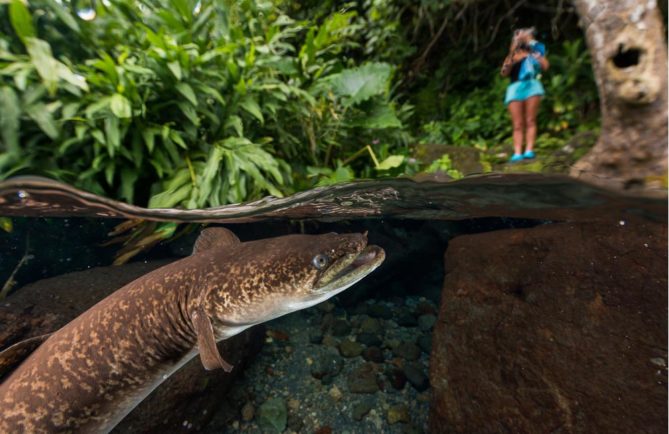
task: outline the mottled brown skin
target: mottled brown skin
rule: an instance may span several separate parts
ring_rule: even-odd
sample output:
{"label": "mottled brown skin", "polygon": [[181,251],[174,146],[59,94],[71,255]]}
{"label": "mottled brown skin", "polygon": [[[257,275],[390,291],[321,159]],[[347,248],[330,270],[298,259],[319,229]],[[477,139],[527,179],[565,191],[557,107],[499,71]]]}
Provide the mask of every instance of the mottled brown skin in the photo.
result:
{"label": "mottled brown skin", "polygon": [[[315,303],[334,294],[319,294],[320,279],[337,267],[338,261],[359,254],[366,246],[366,236],[359,234],[294,235],[242,243],[222,227],[203,231],[204,241],[193,255],[149,273],[112,294],[55,333],[20,365],[0,386],[0,432],[101,432],[110,430],[163,380],[196,354],[198,338],[193,318],[195,311],[206,312],[213,325],[217,340],[228,338],[248,327]],[[328,266],[320,269],[313,264],[316,255],[326,255]],[[383,250],[379,256],[375,269],[383,259]]]}

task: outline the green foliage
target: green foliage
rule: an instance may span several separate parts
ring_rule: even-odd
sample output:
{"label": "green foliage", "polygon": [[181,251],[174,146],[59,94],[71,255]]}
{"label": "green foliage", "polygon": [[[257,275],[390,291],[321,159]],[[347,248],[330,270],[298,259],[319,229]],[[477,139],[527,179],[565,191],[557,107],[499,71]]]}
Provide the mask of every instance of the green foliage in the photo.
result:
{"label": "green foliage", "polygon": [[446,174],[455,179],[459,179],[463,177],[463,174],[458,170],[454,168],[451,160],[448,154],[444,154],[438,159],[434,161],[424,170],[428,173],[442,172]]}
{"label": "green foliage", "polygon": [[[581,40],[564,42],[555,53],[548,53],[551,66],[542,79],[546,94],[542,101],[537,123],[540,135],[537,141],[537,147],[545,149],[558,149],[571,137],[582,128],[595,129],[598,118],[592,114],[596,112],[597,94],[588,57]],[[497,69],[489,68],[487,74],[490,78],[487,86],[476,88],[465,93],[450,93],[439,101],[431,100],[426,104],[437,104],[441,113],[440,119],[424,123],[419,139],[420,143],[436,143],[460,146],[473,146],[482,150],[498,148],[510,145],[513,126],[502,100],[509,80],[500,76]]]}
{"label": "green foliage", "polygon": [[[391,100],[390,82],[394,68],[390,64],[376,62],[356,64],[341,57],[341,53],[357,46],[355,12],[333,13],[320,24],[294,21],[272,3],[226,2],[211,0],[118,0],[96,4],[93,21],[82,20],[75,10],[77,2],[32,1],[29,9],[19,0],[0,6],[0,15],[8,16],[15,34],[0,36],[0,123],[3,127],[0,149],[0,178],[24,172],[47,174],[91,191],[157,207],[206,207],[247,200],[269,194],[278,196],[309,183],[308,164],[337,172],[336,163],[379,136],[394,146],[406,146],[406,134],[397,134],[407,110]],[[45,24],[35,31],[34,20],[37,13]]]}
{"label": "green foliage", "polygon": [[[153,207],[204,207],[251,200],[268,194],[279,196],[310,187],[358,179],[412,174],[422,169],[443,171],[458,177],[447,155],[433,162],[416,162],[410,143],[421,142],[475,147],[483,151],[485,168],[490,168],[498,151],[510,146],[511,123],[502,102],[508,80],[499,76],[498,69],[508,43],[498,20],[507,7],[501,2],[482,2],[367,0],[363,2],[278,0],[267,2],[216,0],[113,0],[89,3],[93,9],[81,9],[82,2],[67,0],[0,0],[0,179],[26,172],[54,177],[90,191]],[[578,131],[594,129],[597,122],[597,97],[588,56],[580,39],[549,44],[550,69],[542,80],[547,92],[539,116],[538,150],[556,150]]]}

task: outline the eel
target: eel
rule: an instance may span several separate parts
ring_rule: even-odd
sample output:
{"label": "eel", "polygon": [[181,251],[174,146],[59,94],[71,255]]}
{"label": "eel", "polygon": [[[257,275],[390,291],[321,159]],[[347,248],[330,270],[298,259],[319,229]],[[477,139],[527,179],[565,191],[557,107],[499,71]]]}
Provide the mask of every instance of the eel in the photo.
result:
{"label": "eel", "polygon": [[368,244],[366,233],[305,235],[293,235],[243,242],[227,229],[216,227],[203,230],[195,244],[192,255],[153,271],[124,286],[48,337],[0,385],[0,433],[28,432],[32,433],[71,432],[93,433],[108,432],[162,382],[198,353],[204,368],[229,371],[233,368],[218,352],[216,342],[233,336],[252,326],[319,303],[339,293],[359,281],[379,266],[385,258],[384,249]]}

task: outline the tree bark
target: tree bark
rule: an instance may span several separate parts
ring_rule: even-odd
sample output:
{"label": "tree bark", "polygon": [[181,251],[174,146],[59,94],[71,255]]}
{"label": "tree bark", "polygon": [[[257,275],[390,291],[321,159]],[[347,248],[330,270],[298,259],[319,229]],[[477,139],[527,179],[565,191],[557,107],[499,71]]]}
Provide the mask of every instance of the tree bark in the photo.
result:
{"label": "tree bark", "polygon": [[602,128],[600,137],[594,148],[570,169],[573,176],[604,186],[636,193],[667,196],[667,50],[661,16],[655,0],[573,0],[583,28],[591,56],[601,102]]}

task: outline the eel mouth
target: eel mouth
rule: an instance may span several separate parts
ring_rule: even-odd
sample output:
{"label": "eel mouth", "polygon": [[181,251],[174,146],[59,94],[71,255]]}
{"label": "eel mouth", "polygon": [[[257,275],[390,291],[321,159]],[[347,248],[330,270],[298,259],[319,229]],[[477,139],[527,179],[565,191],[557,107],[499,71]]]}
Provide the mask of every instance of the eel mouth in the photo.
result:
{"label": "eel mouth", "polygon": [[317,282],[314,288],[314,292],[321,294],[335,291],[339,292],[347,288],[362,279],[376,269],[385,260],[385,251],[380,247],[373,245],[369,245],[359,252],[346,255],[335,262]]}

